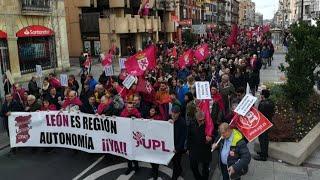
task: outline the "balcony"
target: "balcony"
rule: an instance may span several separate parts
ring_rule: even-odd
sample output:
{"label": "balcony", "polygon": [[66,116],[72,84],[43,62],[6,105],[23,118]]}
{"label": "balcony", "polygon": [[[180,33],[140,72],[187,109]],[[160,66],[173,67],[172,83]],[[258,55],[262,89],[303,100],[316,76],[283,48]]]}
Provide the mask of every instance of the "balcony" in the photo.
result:
{"label": "balcony", "polygon": [[39,0],[35,1],[25,0],[21,0],[21,13],[24,15],[29,15],[42,16],[46,16],[51,15],[52,11],[52,0]]}
{"label": "balcony", "polygon": [[133,16],[129,14],[126,14],[125,17],[117,17],[114,15],[110,15],[110,17],[108,18],[100,18],[99,21],[99,26],[100,32],[101,34],[116,33],[121,34],[130,33],[151,32],[155,32],[159,29],[161,22],[159,17],[150,16],[142,17],[138,16],[140,15],[135,15]]}
{"label": "balcony", "polygon": [[77,7],[90,7],[91,5],[91,0],[78,0],[73,2],[77,4],[75,4],[76,6]]}
{"label": "balcony", "polygon": [[109,0],[109,7],[112,8],[123,8],[127,7],[130,8],[130,0]]}
{"label": "balcony", "polygon": [[169,21],[165,23],[162,23],[161,30],[163,32],[165,32],[170,33],[175,32],[175,25],[173,21]]}

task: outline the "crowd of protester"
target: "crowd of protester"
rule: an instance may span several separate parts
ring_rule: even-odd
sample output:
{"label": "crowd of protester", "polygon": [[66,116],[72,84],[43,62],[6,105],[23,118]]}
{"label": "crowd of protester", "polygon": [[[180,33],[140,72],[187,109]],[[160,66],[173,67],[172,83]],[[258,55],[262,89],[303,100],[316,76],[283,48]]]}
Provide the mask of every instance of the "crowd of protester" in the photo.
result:
{"label": "crowd of protester", "polygon": [[[251,158],[243,137],[239,131],[231,129],[228,124],[234,115],[233,109],[245,94],[246,88],[248,83],[253,94],[257,91],[260,81],[260,69],[271,65],[274,49],[270,39],[266,36],[249,38],[243,32],[238,35],[237,42],[229,48],[226,43],[229,33],[224,29],[212,31],[210,37],[199,37],[194,44],[157,42],[157,65],[155,69],[145,72],[145,76],[138,78],[138,82],[129,89],[122,88],[122,83],[126,76],[126,72],[122,69],[119,76],[107,77],[104,72],[98,77],[93,77],[85,66],[81,66],[80,81],[77,81],[74,75],[69,75],[68,86],[64,88],[55,74],[51,74],[43,80],[40,88],[35,76],[31,78],[27,89],[22,88],[19,83],[11,84],[5,79],[5,86],[6,96],[1,111],[5,124],[8,130],[8,117],[11,112],[26,112],[62,110],[71,111],[80,111],[84,113],[101,115],[142,118],[163,121],[168,121],[174,124],[174,132],[175,154],[172,160],[173,168],[172,179],[176,179],[182,174],[181,159],[184,153],[189,153],[191,166],[195,179],[209,179],[209,167],[211,160],[211,146],[220,134],[227,139],[231,136],[238,140],[230,145],[239,147],[241,155],[230,158],[224,152],[225,145],[220,146],[220,150],[224,157],[221,156],[221,164],[225,172],[242,175],[246,172]],[[175,63],[178,58],[172,57],[172,48],[176,48],[179,56],[186,50],[206,42],[210,47],[210,55],[206,61],[181,69]],[[215,128],[211,135],[205,134],[205,115],[198,107],[199,102],[195,96],[195,81],[209,81],[211,90],[210,114]],[[139,171],[139,163],[128,161],[127,175],[133,170]],[[156,179],[158,175],[158,165],[152,163],[152,177]],[[149,86],[140,87],[140,81]],[[202,167],[202,173],[198,172],[200,163]],[[84,64],[85,58],[81,57],[80,61]],[[235,163],[239,158],[241,163]]]}

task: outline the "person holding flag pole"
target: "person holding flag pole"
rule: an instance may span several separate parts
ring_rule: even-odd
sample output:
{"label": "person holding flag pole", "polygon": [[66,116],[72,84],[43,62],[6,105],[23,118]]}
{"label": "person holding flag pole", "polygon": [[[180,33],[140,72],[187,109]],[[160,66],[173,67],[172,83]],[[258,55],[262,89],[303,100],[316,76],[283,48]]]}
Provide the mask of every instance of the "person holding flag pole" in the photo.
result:
{"label": "person holding flag pole", "polygon": [[228,180],[233,179],[240,180],[240,177],[248,172],[248,166],[251,160],[251,155],[248,148],[246,143],[242,134],[239,130],[231,128],[229,124],[223,123],[219,126],[219,130],[221,135],[220,139],[216,143],[212,145],[212,150],[216,150],[219,146],[219,157],[221,172],[224,180]]}

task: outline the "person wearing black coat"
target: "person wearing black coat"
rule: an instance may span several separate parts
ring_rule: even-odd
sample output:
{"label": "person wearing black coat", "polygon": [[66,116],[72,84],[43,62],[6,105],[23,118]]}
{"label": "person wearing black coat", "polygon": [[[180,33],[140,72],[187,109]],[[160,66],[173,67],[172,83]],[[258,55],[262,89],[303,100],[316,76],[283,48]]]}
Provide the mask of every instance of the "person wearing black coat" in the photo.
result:
{"label": "person wearing black coat", "polygon": [[182,156],[185,152],[185,147],[184,147],[186,139],[187,133],[187,128],[185,120],[180,114],[181,112],[180,108],[178,106],[174,106],[172,109],[172,119],[169,120],[169,122],[174,124],[174,138],[175,154],[173,158],[172,157],[173,169],[172,180],[177,180],[179,176],[180,176],[182,172],[182,168],[181,163]]}
{"label": "person wearing black coat", "polygon": [[81,106],[80,111],[84,113],[91,114],[95,114],[97,113],[97,109],[96,100],[95,96],[90,96],[86,102],[85,100],[85,104],[84,102],[83,106]]}
{"label": "person wearing black coat", "polygon": [[57,110],[60,110],[61,109],[61,105],[60,102],[62,102],[63,98],[58,94],[56,88],[52,87],[50,90],[50,94],[46,97],[44,98],[48,99],[50,104],[54,104],[56,106]]}
{"label": "person wearing black coat", "polygon": [[28,86],[29,94],[31,94],[38,98],[39,98],[40,92],[39,94],[39,89],[40,89],[37,84],[36,79],[36,78],[34,75],[30,81],[29,80]]}
{"label": "person wearing black coat", "polygon": [[[272,100],[270,99],[269,98],[270,94],[269,90],[262,90],[261,95],[261,99],[258,109],[268,120],[272,122],[272,119],[275,113],[275,106]],[[268,151],[269,141],[268,134],[268,130],[267,130],[258,137],[260,144],[260,148],[261,152],[258,152],[258,156],[255,156],[254,159],[260,161],[266,161],[268,157]]]}
{"label": "person wearing black coat", "polygon": [[[187,145],[187,149],[189,154],[190,162],[191,169],[196,180],[208,180],[209,174],[209,165],[212,157],[211,148],[211,143],[206,141],[205,126],[205,117],[204,113],[200,111],[196,113],[196,120],[193,120],[190,124],[188,130]],[[200,163],[202,166],[202,173],[199,172],[199,167]]]}
{"label": "person wearing black coat", "polygon": [[9,94],[11,93],[5,95],[5,101],[3,105],[2,104],[1,115],[4,121],[4,126],[6,129],[8,136],[9,136],[8,119],[9,115],[10,117],[11,112],[23,112],[24,109],[23,108],[22,104],[17,101],[14,100],[12,94]]}

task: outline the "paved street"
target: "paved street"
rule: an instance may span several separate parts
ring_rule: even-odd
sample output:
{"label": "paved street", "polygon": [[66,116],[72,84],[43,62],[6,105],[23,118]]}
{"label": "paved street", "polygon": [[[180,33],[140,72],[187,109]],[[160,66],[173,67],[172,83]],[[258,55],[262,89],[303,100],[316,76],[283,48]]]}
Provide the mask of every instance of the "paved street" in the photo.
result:
{"label": "paved street", "polygon": [[[140,162],[141,168],[139,172],[134,172],[126,176],[122,175],[126,168],[126,164],[124,159],[107,155],[97,154],[91,154],[64,149],[56,148],[50,153],[44,152],[44,149],[39,148],[37,152],[32,153],[30,148],[20,148],[16,155],[8,155],[9,150],[8,141],[5,133],[0,133],[0,179],[18,180],[24,177],[32,177],[33,180],[40,180],[45,179],[49,180],[58,179],[62,180],[75,179],[86,179],[90,180],[97,179],[124,180],[129,179],[138,180],[149,179],[151,170],[149,164]],[[310,164],[314,164],[319,163],[319,153],[315,152],[309,161],[308,167],[296,167],[284,164],[272,159],[266,162],[259,162],[252,160],[250,165],[250,169],[248,173],[243,179],[248,180],[301,180],[316,180],[320,179],[320,170],[318,166],[311,168]],[[278,82],[282,74],[278,69],[279,64],[284,62],[284,54],[276,54],[272,67],[261,71],[261,82]],[[194,179],[188,163],[188,157],[185,155],[183,159],[184,180],[192,180]],[[168,180],[172,172],[170,164],[168,167],[160,166],[160,179]],[[214,180],[221,179],[219,168],[215,168],[217,165],[217,157],[214,153],[214,162],[211,169],[215,169],[213,177]],[[96,78],[102,71],[100,64],[93,66],[92,73]],[[71,74],[77,74],[79,70],[74,65],[68,73]],[[254,154],[253,149],[253,143],[249,144],[250,151]],[[74,59],[72,64],[77,64],[77,59]],[[118,71],[117,63],[115,63],[116,71]]]}

